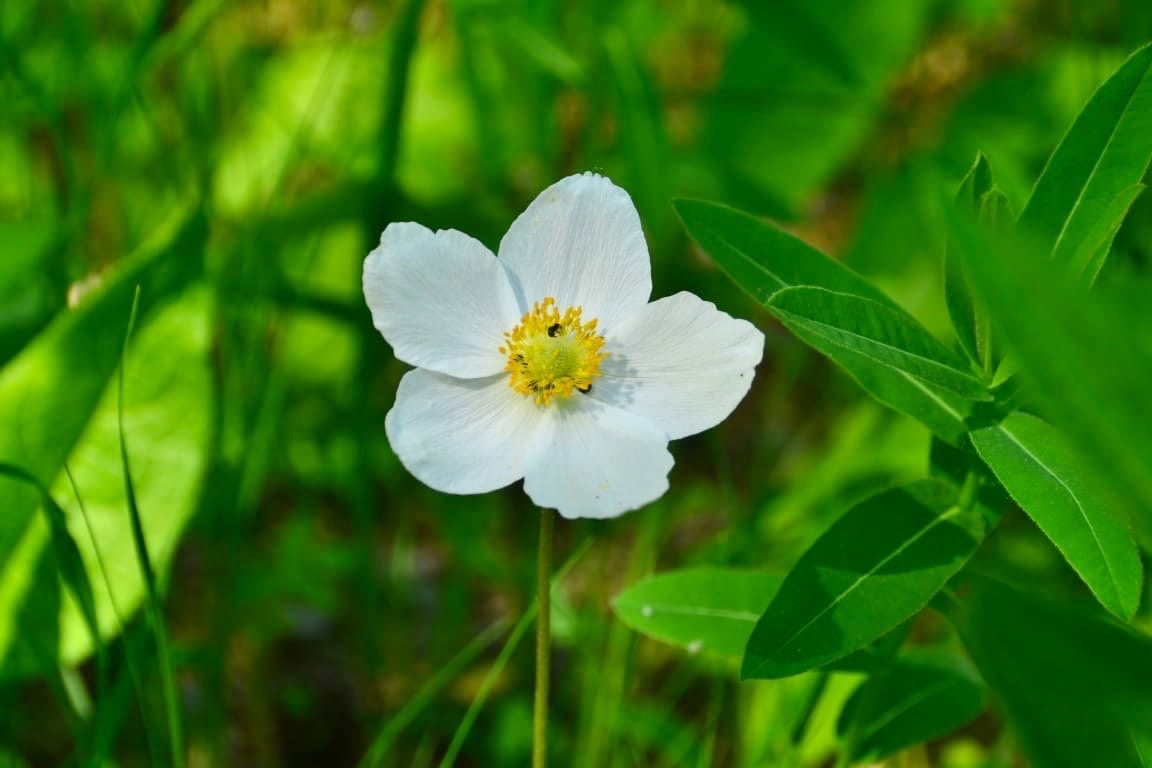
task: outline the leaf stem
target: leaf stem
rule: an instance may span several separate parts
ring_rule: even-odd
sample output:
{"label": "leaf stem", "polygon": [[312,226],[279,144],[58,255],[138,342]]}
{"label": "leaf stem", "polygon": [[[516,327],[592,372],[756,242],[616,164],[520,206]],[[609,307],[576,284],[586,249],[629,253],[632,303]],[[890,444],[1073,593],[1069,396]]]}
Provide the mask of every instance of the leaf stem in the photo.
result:
{"label": "leaf stem", "polygon": [[545,768],[547,763],[547,728],[550,670],[550,582],[553,542],[554,512],[542,508],[541,514],[537,568],[537,589],[536,662],[533,731],[533,768]]}

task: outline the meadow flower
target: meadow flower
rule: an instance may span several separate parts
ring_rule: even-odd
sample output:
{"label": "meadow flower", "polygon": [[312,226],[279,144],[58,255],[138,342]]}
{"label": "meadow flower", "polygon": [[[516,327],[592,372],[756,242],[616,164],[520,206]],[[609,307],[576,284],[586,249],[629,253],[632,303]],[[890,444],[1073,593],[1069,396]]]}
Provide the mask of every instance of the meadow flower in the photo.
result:
{"label": "meadow flower", "polygon": [[458,494],[485,493],[524,479],[524,490],[535,503],[567,517],[610,518],[658,499],[666,490],[673,461],[667,442],[706,430],[726,418],[748,391],[763,349],[763,335],[749,323],[732,317],[685,291],[650,303],[651,277],[649,257],[639,217],[627,193],[602,176],[584,173],[563,179],[542,192],[512,224],[495,255],[478,241],[453,229],[434,232],[414,223],[390,223],[364,264],[363,285],[374,323],[400,360],[416,367],[404,376],[385,424],[390,444],[408,471],[433,489]]}

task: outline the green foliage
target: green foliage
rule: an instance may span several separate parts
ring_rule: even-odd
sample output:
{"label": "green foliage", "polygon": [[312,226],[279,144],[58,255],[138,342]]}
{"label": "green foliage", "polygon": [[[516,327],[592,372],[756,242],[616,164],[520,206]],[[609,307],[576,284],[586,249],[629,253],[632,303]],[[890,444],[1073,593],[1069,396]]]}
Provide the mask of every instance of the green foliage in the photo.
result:
{"label": "green foliage", "polygon": [[901,657],[889,667],[872,676],[856,690],[844,706],[836,727],[846,742],[845,752],[852,761],[879,760],[908,747],[945,735],[975,718],[985,707],[985,689],[981,679],[964,659],[946,654],[921,652]]}
{"label": "green foliage", "polygon": [[778,290],[796,286],[813,286],[870,299],[896,307],[890,300],[867,280],[795,237],[750,215],[717,204],[693,200],[676,200],[675,207],[690,235],[729,275],[737,284],[759,302],[766,303]]}
{"label": "green foliage", "polygon": [[[916,418],[948,441],[958,442],[964,435],[968,404],[948,390],[942,390],[890,361],[894,358],[912,362],[917,372],[941,370],[939,365],[917,364],[915,354],[927,346],[950,361],[955,357],[942,349],[894,302],[870,282],[811,247],[769,224],[732,210],[702,202],[682,200],[675,203],[688,232],[725,269],[737,284],[771,310],[773,297],[781,290],[802,287],[817,288],[844,296],[862,307],[874,323],[896,328],[886,335],[901,334],[914,345],[902,355],[889,352],[879,360],[858,350],[882,348],[883,339],[836,346],[836,361],[879,401]],[[963,372],[955,372],[945,378],[952,383],[965,378]],[[832,317],[824,316],[828,326],[837,327]],[[833,348],[824,343],[821,352]],[[812,343],[811,333],[806,340]]]}
{"label": "green foliage", "polygon": [[[107,530],[126,518],[118,463],[108,459],[117,455],[115,394],[108,385],[119,356],[117,336],[122,338],[134,285],[142,285],[152,292],[149,307],[180,285],[195,264],[196,221],[193,217],[168,228],[155,245],[134,258],[95,295],[86,298],[76,310],[60,317],[3,370],[0,380],[0,405],[11,428],[1,449],[5,458],[45,484],[52,483],[54,499],[70,499],[74,490],[62,471],[66,461],[92,515],[86,519],[73,508],[67,515],[71,535],[84,556],[90,584],[108,584],[91,542],[90,530]],[[44,669],[59,648],[62,658],[74,660],[87,656],[93,648],[84,613],[68,600],[55,610],[38,610],[61,601],[54,578],[27,579],[49,544],[51,527],[34,515],[41,498],[28,486],[0,477],[0,490],[7,513],[0,535],[0,544],[7,554],[0,587],[0,639],[4,675],[23,675]],[[168,381],[155,375],[166,370],[171,377],[188,362],[178,354],[189,349],[180,342],[194,327],[185,315],[176,320],[177,335],[170,319],[152,344],[165,352],[149,355],[147,387],[167,386]],[[181,473],[168,476],[160,463],[164,456],[148,442],[141,462],[150,467],[149,478],[187,488],[182,515],[190,513],[198,473],[196,464],[178,461]],[[170,554],[183,518],[164,491],[157,487],[162,506],[154,512]],[[108,589],[94,588],[100,625],[106,634],[119,630]],[[124,591],[120,596],[128,610],[139,599],[138,580],[119,572],[111,578]],[[152,408],[128,422],[165,430]],[[189,367],[186,380],[202,399],[206,380]],[[196,337],[202,357],[207,337],[203,331]],[[135,403],[152,404],[154,389]],[[116,555],[113,536],[101,540]],[[32,612],[22,620],[20,611]],[[201,409],[203,400],[192,398]]]}
{"label": "green foliage", "polygon": [[1076,445],[1091,446],[1084,454],[1101,478],[1115,485],[1123,497],[1144,505],[1152,503],[1152,473],[1142,458],[1152,447],[1152,404],[1142,394],[1142,381],[1152,362],[1152,343],[1148,332],[1152,323],[1146,304],[1138,298],[1147,286],[1147,278],[1133,278],[1132,285],[1125,290],[1101,286],[1090,294],[1051,273],[1047,260],[1026,237],[992,239],[964,217],[955,215],[950,223],[954,242],[962,249],[970,273],[1033,396],[1053,423],[1067,430]]}
{"label": "green foliage", "polygon": [[1093,613],[1043,601],[996,582],[980,580],[958,611],[956,621],[966,646],[981,673],[998,698],[1037,768],[1058,768],[1096,764],[1121,767],[1146,765],[1152,740],[1152,643],[1147,636]]}
{"label": "green foliage", "polygon": [[1081,112],[1049,160],[1020,218],[1021,227],[1039,238],[1038,242],[1060,264],[1091,282],[1095,278],[1127,210],[1141,188],[1139,183],[1152,159],[1152,44],[1134,53],[1123,66],[1102,85]]}
{"label": "green foliage", "polygon": [[1062,434],[1044,422],[1028,414],[1017,412],[995,425],[974,430],[970,437],[977,451],[1015,500],[1062,553],[1104,606],[1122,619],[1130,619],[1138,607],[1143,591],[1143,569],[1127,516],[1120,516],[1125,509],[1107,485],[1103,485]]}
{"label": "green foliage", "polygon": [[[947,481],[923,481],[874,496],[850,509],[796,561],[749,637],[742,668],[744,678],[789,677],[846,656],[917,615],[964,567],[1001,516],[982,488],[993,474],[1104,606],[1124,621],[1136,615],[1143,595],[1143,566],[1128,518],[1149,506],[1146,438],[1152,431],[1147,399],[1131,388],[1150,372],[1148,306],[1111,287],[1107,297],[1084,295],[1084,286],[1096,280],[1152,157],[1152,46],[1137,51],[1092,97],[1050,159],[1017,223],[982,154],[962,180],[955,202],[943,206],[947,234],[944,303],[961,351],[983,372],[983,381],[954,353],[864,279],[764,222],[702,202],[678,204],[689,233],[740,285],[796,336],[846,370],[880,401],[916,417],[957,447],[933,449],[931,460]],[[1056,608],[1027,624],[1033,605],[1022,597],[1013,630],[1006,630],[1011,592],[980,592],[946,601],[972,655],[1019,728],[1026,747],[1040,765],[1077,765],[1102,759],[1079,745],[1107,743],[1108,765],[1140,764],[1149,744],[1145,711],[1152,707],[1150,692],[1130,683],[1117,697],[1099,683],[1080,700],[1108,699],[1110,707],[1128,708],[1123,720],[1092,722],[1093,738],[1079,741],[1070,708],[1045,713],[1044,696],[1033,697],[1030,687],[1064,679],[1059,666],[1100,650],[1080,637],[1079,619]],[[840,720],[845,759],[877,759],[947,732],[972,718],[983,708],[983,688],[953,662],[919,667],[898,661],[879,668],[845,707]],[[1094,645],[1131,645],[1105,664],[1141,666],[1139,636],[1122,634]],[[1025,662],[1045,623],[1077,627]],[[892,385],[898,376],[932,398],[936,408]],[[1012,357],[996,388],[986,389],[1000,363],[1002,344]],[[1045,695],[1073,701],[1062,681]],[[942,392],[970,401],[962,408],[938,399]],[[1040,408],[1057,427],[1019,408]],[[1107,634],[1102,623],[1082,631]]]}
{"label": "green foliage", "polygon": [[970,558],[983,536],[983,524],[978,514],[957,500],[954,489],[942,482],[927,480],[871,497],[850,509],[825,532],[795,565],[760,618],[747,644],[742,671],[743,678],[776,678],[795,674],[843,657],[872,642],[924,608],[927,603]]}
{"label": "green foliage", "polygon": [[[553,582],[552,764],[588,768],[787,765],[799,768],[881,761],[958,768],[1137,766],[1152,763],[1151,610],[1141,564],[1152,549],[1152,311],[1152,204],[1144,194],[1152,150],[1152,26],[1145,2],[1022,4],[999,0],[537,3],[485,0],[381,3],[217,0],[70,3],[66,13],[16,0],[0,4],[0,706],[0,765],[527,765],[530,747],[532,516],[517,488],[480,497],[443,496],[418,486],[389,449],[382,425],[403,370],[372,328],[358,282],[364,255],[392,220],[465,231],[493,247],[526,201],[561,175],[594,169],[626,188],[638,206],[653,259],[654,297],[688,288],[766,331],[765,357],[745,403],[716,431],[679,442],[668,495],[624,519],[558,526],[557,549],[573,554]],[[138,287],[140,324],[122,361],[122,341]]]}
{"label": "green foliage", "polygon": [[[166,308],[143,328],[125,372],[127,386],[123,425],[130,444],[136,492],[149,546],[159,569],[169,563],[182,530],[195,509],[211,421],[206,353],[208,340],[206,295],[197,291]],[[135,560],[131,525],[121,464],[108,458],[119,455],[117,392],[114,383],[107,381],[104,392],[67,459],[71,480],[61,472],[52,486],[54,498],[62,499],[70,535],[76,543],[95,596],[96,615],[103,636],[114,636],[144,597],[144,582]],[[51,529],[31,519],[5,572],[6,604],[28,607],[40,600],[56,601],[54,581],[16,582],[27,563],[35,563],[47,549]],[[50,623],[31,635],[58,638],[59,658],[70,663],[87,657],[94,648],[82,604],[64,598],[57,616],[45,616]],[[0,630],[10,643],[4,670],[9,675],[43,671],[43,662],[52,659],[56,649],[24,648],[20,638],[31,628],[24,622],[20,630],[5,623]],[[121,335],[127,322],[127,312],[121,319]]]}
{"label": "green foliage", "polygon": [[732,658],[741,658],[754,625],[780,587],[780,577],[768,573],[712,568],[698,568],[663,573],[634,584],[614,598],[613,607],[620,619],[637,631],[675,645],[692,653],[705,652]]}
{"label": "green foliage", "polygon": [[767,307],[781,322],[800,338],[835,361],[842,350],[854,355],[851,359],[865,358],[873,363],[930,386],[941,388],[963,397],[979,400],[991,399],[983,385],[969,370],[965,361],[935,339],[909,316],[870,299],[808,286],[798,286],[777,291],[767,302]]}

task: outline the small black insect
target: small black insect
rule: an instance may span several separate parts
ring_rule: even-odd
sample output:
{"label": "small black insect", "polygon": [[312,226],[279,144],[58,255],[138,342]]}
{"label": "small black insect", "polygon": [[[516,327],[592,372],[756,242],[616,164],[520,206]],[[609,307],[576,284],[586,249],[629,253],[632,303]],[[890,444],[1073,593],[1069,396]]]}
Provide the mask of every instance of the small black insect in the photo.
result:
{"label": "small black insect", "polygon": [[579,391],[586,394],[590,392],[592,388],[592,384],[590,383],[582,387],[578,386],[577,388]]}
{"label": "small black insect", "polygon": [[559,334],[562,329],[562,325],[558,323],[554,323],[548,327],[547,332],[549,337],[555,337]]}

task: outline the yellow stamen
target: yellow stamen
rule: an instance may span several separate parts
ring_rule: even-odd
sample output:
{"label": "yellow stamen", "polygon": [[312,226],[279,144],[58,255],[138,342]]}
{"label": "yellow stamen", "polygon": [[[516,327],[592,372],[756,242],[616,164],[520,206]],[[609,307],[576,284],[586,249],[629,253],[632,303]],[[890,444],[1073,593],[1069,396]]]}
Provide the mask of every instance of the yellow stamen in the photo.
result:
{"label": "yellow stamen", "polygon": [[568,307],[561,315],[552,296],[534,304],[513,330],[504,334],[507,342],[498,350],[509,358],[505,369],[510,373],[510,386],[521,394],[533,396],[537,405],[548,406],[555,397],[569,398],[574,389],[585,393],[591,388],[593,379],[600,376],[600,364],[608,354],[602,351],[604,338],[596,333],[597,319],[583,322],[581,306]]}

